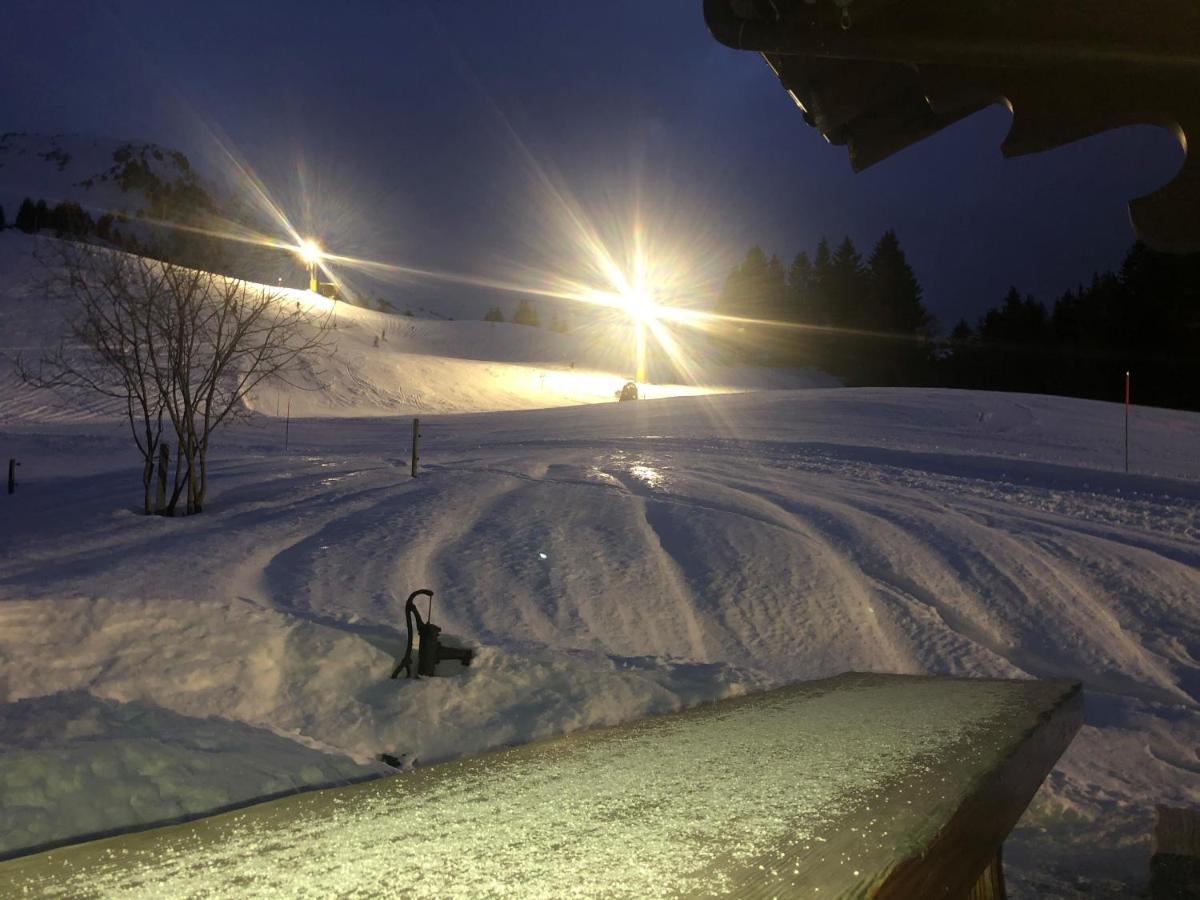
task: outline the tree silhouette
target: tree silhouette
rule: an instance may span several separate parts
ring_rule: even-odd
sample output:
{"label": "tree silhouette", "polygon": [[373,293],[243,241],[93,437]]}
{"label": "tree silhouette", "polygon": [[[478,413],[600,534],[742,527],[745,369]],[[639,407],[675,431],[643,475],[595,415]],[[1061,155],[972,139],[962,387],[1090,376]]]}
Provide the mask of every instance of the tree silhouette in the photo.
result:
{"label": "tree silhouette", "polygon": [[812,277],[812,296],[811,305],[813,313],[812,324],[827,325],[831,323],[832,315],[831,307],[832,257],[827,239],[823,236],[818,241],[813,258]]}
{"label": "tree silhouette", "polygon": [[907,334],[926,333],[932,321],[922,302],[922,291],[914,271],[908,263],[895,232],[889,229],[882,235],[872,251],[867,266],[870,288],[870,305],[873,324],[877,329]]}
{"label": "tree silhouette", "polygon": [[32,234],[36,229],[36,216],[34,203],[30,198],[26,197],[19,206],[16,218],[14,222],[15,226],[20,230],[28,234]]}
{"label": "tree silhouette", "polygon": [[874,247],[866,267],[867,287],[866,317],[860,322],[860,327],[881,335],[873,340],[872,354],[863,360],[865,377],[873,384],[900,384],[923,383],[927,378],[931,360],[927,338],[932,325],[932,319],[922,302],[922,291],[916,275],[908,263],[895,232],[889,229],[880,238]]}
{"label": "tree silhouette", "polygon": [[512,318],[512,322],[516,324],[526,325],[536,327],[540,325],[539,317],[536,310],[529,301],[523,300],[518,303]]}
{"label": "tree silhouette", "polygon": [[65,201],[58,204],[50,211],[46,224],[54,229],[56,237],[84,238],[95,230],[95,226],[90,216],[78,203],[71,201]]}
{"label": "tree silhouette", "polygon": [[[737,317],[782,322],[800,327],[750,326],[740,322],[726,329],[738,335],[741,358],[769,364],[816,365],[853,383],[890,384],[926,378],[929,358],[925,338],[932,322],[921,301],[921,289],[894,232],[888,230],[877,244],[865,266],[851,238],[845,237],[832,253],[827,240],[821,237],[811,258],[805,250],[796,254],[785,275],[777,257],[769,257],[757,246],[751,247],[742,263],[731,271],[718,298],[718,312]],[[876,332],[890,335],[882,339]]]}
{"label": "tree silhouette", "polygon": [[846,236],[834,252],[830,263],[828,288],[830,300],[830,323],[841,327],[864,328],[870,326],[869,318],[867,273],[851,238]]}
{"label": "tree silhouette", "polygon": [[[754,244],[747,253],[742,263],[730,272],[717,299],[717,313],[740,319],[767,321],[777,320],[787,315],[788,298],[783,267],[776,256],[767,257],[762,248]],[[755,362],[772,362],[784,346],[780,338],[767,326],[757,326],[750,322],[738,322],[727,325],[722,343],[727,351],[737,358]]]}

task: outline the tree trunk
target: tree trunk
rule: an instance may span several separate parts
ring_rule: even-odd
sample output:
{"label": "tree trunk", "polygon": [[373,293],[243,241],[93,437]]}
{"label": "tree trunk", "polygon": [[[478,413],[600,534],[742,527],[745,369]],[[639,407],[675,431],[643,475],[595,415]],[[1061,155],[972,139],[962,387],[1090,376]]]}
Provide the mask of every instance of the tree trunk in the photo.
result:
{"label": "tree trunk", "polygon": [[166,509],[166,515],[174,516],[177,504],[182,492],[184,483],[184,441],[183,437],[178,437],[176,450],[175,471],[171,498]]}
{"label": "tree trunk", "polygon": [[149,515],[153,512],[151,504],[151,488],[153,472],[153,448],[150,448],[147,453],[144,459],[143,472],[143,486],[144,514]]}
{"label": "tree trunk", "polygon": [[199,476],[196,500],[196,513],[201,512],[206,497],[207,483],[207,447],[202,444],[199,450]]}
{"label": "tree trunk", "polygon": [[187,483],[187,514],[190,515],[197,513],[197,492],[196,451],[193,440],[189,437]]}
{"label": "tree trunk", "polygon": [[163,442],[159,448],[155,512],[160,515],[164,514],[166,510],[166,495],[169,461],[169,446],[168,442]]}

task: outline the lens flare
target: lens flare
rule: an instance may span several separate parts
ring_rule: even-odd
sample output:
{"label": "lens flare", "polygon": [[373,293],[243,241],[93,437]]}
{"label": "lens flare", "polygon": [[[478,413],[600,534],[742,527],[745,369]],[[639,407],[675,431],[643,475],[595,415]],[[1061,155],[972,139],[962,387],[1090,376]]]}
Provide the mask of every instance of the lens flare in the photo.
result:
{"label": "lens flare", "polygon": [[[596,345],[601,342],[612,352],[616,368],[628,367],[640,384],[662,365],[689,384],[704,387],[706,364],[720,356],[713,339],[723,342],[744,331],[743,337],[755,340],[769,329],[898,338],[872,331],[727,315],[713,311],[719,283],[734,261],[706,223],[720,221],[717,212],[693,205],[696,197],[673,197],[656,183],[658,205],[647,207],[638,188],[616,203],[582,202],[567,183],[539,160],[503,115],[497,112],[529,176],[527,201],[533,205],[527,242],[535,250],[523,261],[484,273],[456,271],[327,251],[314,239],[304,237],[253,170],[215,130],[209,131],[244,210],[254,215],[211,216],[191,224],[140,219],[151,224],[294,254],[307,264],[311,290],[316,291],[318,276],[335,287],[331,295],[354,300],[354,290],[334,269],[396,283],[435,282],[546,299],[559,310],[576,308],[573,332]],[[313,198],[305,188],[300,204],[311,219]]]}
{"label": "lens flare", "polygon": [[310,238],[305,240],[298,246],[297,251],[303,261],[310,266],[314,265],[322,259],[323,253],[319,244],[314,240]]}

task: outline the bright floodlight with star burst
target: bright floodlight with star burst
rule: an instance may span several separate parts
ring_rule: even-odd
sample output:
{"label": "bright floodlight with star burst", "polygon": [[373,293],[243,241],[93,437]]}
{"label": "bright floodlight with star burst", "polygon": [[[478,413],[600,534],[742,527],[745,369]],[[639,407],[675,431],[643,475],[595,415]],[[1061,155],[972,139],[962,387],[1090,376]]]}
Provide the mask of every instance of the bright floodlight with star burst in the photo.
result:
{"label": "bright floodlight with star burst", "polygon": [[307,239],[301,243],[298,249],[299,254],[304,261],[311,266],[315,264],[321,259],[322,253],[321,248],[314,239]]}
{"label": "bright floodlight with star burst", "polygon": [[317,267],[323,257],[320,245],[314,240],[310,238],[301,242],[297,250],[301,258],[307,265],[309,277],[309,290],[314,293],[318,292],[317,273]]}
{"label": "bright floodlight with star burst", "polygon": [[709,341],[688,339],[682,331],[724,335],[745,326],[824,330],[811,325],[721,314],[710,309],[723,252],[703,231],[704,215],[686,214],[687,203],[661,203],[651,218],[657,227],[646,229],[641,199],[616,205],[625,209],[624,216],[611,206],[598,216],[590,215],[565,184],[546,169],[520,144],[532,171],[534,209],[551,239],[540,244],[553,252],[538,265],[514,262],[504,274],[457,272],[327,252],[318,241],[299,232],[256,175],[217,134],[213,136],[232,172],[241,180],[252,203],[282,236],[260,232],[239,222],[214,221],[203,227],[156,223],[198,231],[222,239],[290,251],[307,266],[310,292],[318,293],[318,269],[342,286],[330,266],[355,270],[372,277],[399,281],[430,280],[608,309],[624,322],[626,333],[607,335],[611,348],[624,356],[631,348],[636,381],[645,382],[651,343],[686,379],[698,385],[700,372],[693,365]]}

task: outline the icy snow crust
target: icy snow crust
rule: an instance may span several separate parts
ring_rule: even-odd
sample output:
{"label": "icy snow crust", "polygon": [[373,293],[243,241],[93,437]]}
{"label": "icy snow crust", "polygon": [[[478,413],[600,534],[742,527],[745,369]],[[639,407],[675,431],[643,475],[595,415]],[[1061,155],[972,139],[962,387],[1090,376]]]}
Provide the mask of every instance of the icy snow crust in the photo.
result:
{"label": "icy snow crust", "polygon": [[0,868],[0,888],[58,896],[147,896],[425,897],[634,898],[696,896],[865,896],[890,869],[922,850],[988,771],[994,770],[1065,695],[1064,686],[1045,682],[973,682],[855,675],[774,691],[669,717],[657,718],[422,770],[392,781],[294,798],[199,823],[41,856]]}
{"label": "icy snow crust", "polygon": [[[172,521],[135,515],[141,475],[124,426],[101,406],[81,411],[63,398],[23,389],[0,364],[0,457],[22,460],[16,496],[0,498],[0,854],[129,825],[162,822],[290,789],[390,771],[375,759],[388,752],[411,766],[684,707],[792,680],[856,670],[1084,680],[1088,722],[1005,848],[1014,896],[1126,895],[1145,879],[1153,803],[1200,805],[1200,612],[1200,415],[1134,407],[1132,475],[1123,473],[1120,405],[986,392],[810,389],[531,410],[572,400],[535,377],[487,379],[487,366],[572,375],[552,334],[544,354],[480,337],[481,323],[413,323],[414,339],[362,364],[378,325],[411,320],[344,308],[337,356],[320,383],[295,393],[287,453],[273,395],[260,398],[254,420],[221,436],[205,515]],[[434,621],[479,650],[476,666],[433,680],[397,684],[387,679],[403,641],[403,599],[418,586],[435,590]],[[31,238],[0,233],[0,343],[7,352],[52,337],[60,315],[37,296]],[[422,409],[422,476],[408,477],[409,419],[361,416],[415,410],[374,367],[392,367]],[[442,366],[428,386],[411,352],[461,326],[458,356],[427,356]],[[511,411],[459,416],[435,413],[504,407]]]}

